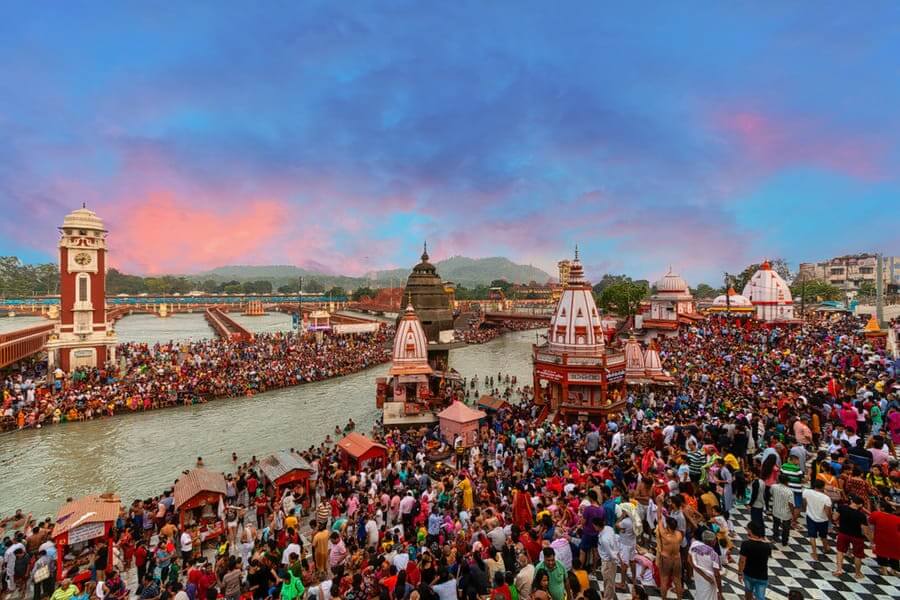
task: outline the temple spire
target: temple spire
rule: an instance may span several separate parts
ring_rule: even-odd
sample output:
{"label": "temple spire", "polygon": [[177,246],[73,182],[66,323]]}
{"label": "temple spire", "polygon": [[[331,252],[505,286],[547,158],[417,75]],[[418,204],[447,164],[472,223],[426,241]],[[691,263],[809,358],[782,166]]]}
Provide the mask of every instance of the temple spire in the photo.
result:
{"label": "temple spire", "polygon": [[579,260],[579,250],[578,245],[576,242],[575,249],[575,253],[574,260]]}
{"label": "temple spire", "polygon": [[427,240],[425,240],[423,246],[423,253],[421,257],[422,262],[425,262],[429,260],[429,256],[427,252]]}

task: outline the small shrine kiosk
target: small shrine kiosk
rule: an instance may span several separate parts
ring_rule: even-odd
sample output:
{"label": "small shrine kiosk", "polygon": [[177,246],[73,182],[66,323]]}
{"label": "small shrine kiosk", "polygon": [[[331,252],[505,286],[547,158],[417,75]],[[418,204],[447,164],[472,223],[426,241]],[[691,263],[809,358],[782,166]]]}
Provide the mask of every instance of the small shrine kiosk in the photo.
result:
{"label": "small shrine kiosk", "polygon": [[109,571],[113,565],[113,541],[111,532],[121,511],[121,503],[118,495],[108,493],[106,494],[85,496],[67,503],[59,509],[51,536],[57,548],[57,580],[61,580],[66,570],[65,557],[67,549],[81,550],[88,546],[107,545],[107,564],[104,568]]}
{"label": "small shrine kiosk", "polygon": [[464,447],[470,447],[476,443],[477,433],[479,426],[479,421],[487,416],[485,412],[471,408],[457,400],[438,414],[440,425],[441,435],[446,442],[452,445],[456,435],[460,435]]}
{"label": "small shrine kiosk", "polygon": [[508,402],[505,400],[492,395],[482,395],[477,402],[477,406],[488,413],[495,413],[510,406]]}
{"label": "small shrine kiosk", "polygon": [[886,345],[888,335],[888,331],[881,328],[875,316],[871,316],[863,330],[863,334],[866,340],[876,347],[883,349]]}
{"label": "small shrine kiosk", "polygon": [[259,467],[266,481],[275,488],[276,494],[279,499],[285,487],[293,487],[299,484],[303,484],[308,498],[310,494],[310,480],[315,470],[304,458],[288,451],[281,451],[263,458],[259,463]]}
{"label": "small shrine kiosk", "polygon": [[380,467],[386,466],[388,452],[386,447],[357,432],[352,432],[336,443],[340,451],[342,467],[346,469],[351,468],[359,470],[370,465]]}
{"label": "small shrine kiosk", "polygon": [[186,526],[199,525],[201,541],[214,537],[224,532],[224,526],[218,514],[219,504],[224,501],[226,490],[225,478],[223,474],[202,468],[195,468],[182,475],[176,482],[174,486],[174,507],[178,514],[179,520],[179,529],[183,530]]}

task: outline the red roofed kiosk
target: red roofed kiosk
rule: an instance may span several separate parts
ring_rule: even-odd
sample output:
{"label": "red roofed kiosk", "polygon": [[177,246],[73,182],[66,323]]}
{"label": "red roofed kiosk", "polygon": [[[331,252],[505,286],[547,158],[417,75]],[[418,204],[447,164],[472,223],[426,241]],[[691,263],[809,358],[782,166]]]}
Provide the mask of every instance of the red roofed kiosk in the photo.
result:
{"label": "red roofed kiosk", "polygon": [[202,468],[196,468],[182,475],[176,482],[174,488],[174,506],[179,516],[179,529],[184,529],[186,525],[199,524],[201,531],[200,536],[202,541],[224,532],[224,527],[218,514],[220,502],[224,500],[226,489],[224,474],[215,472]]}
{"label": "red roofed kiosk", "polygon": [[305,485],[307,497],[310,493],[310,478],[314,471],[313,467],[303,458],[293,453],[286,451],[281,451],[261,459],[259,466],[264,478],[275,488],[276,494],[280,498],[283,489],[301,483]]}
{"label": "red roofed kiosk", "polygon": [[475,444],[480,420],[486,417],[486,413],[480,410],[473,409],[458,401],[454,401],[451,405],[438,414],[440,425],[441,435],[448,444],[453,444],[456,434],[461,436],[463,446],[469,447]]}
{"label": "red roofed kiosk", "polygon": [[359,433],[353,432],[336,443],[341,452],[341,463],[344,468],[354,467],[360,469],[371,464],[383,468],[387,462],[387,447],[374,441]]}
{"label": "red roofed kiosk", "polygon": [[113,562],[112,538],[110,533],[120,513],[121,505],[119,497],[111,493],[86,496],[65,504],[59,509],[52,534],[52,538],[57,547],[57,580],[63,579],[64,570],[64,556],[68,547],[87,543],[91,545],[106,544],[108,548],[106,570],[111,569]]}

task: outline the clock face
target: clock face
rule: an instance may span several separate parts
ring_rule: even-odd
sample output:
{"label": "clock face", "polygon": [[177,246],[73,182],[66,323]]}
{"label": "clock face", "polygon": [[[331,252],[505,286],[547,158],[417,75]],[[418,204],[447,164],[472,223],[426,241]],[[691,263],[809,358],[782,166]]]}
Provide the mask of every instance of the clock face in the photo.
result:
{"label": "clock face", "polygon": [[91,263],[92,259],[91,255],[87,253],[83,252],[78,254],[73,258],[78,265],[85,266]]}

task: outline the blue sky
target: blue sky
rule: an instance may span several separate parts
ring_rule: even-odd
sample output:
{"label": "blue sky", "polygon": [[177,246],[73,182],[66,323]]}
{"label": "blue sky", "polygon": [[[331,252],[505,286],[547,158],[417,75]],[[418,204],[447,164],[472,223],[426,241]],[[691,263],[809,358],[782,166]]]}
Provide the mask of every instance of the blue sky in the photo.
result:
{"label": "blue sky", "polygon": [[857,5],[833,2],[538,3],[540,2],[269,2],[251,8],[238,3],[194,2],[187,6],[150,2],[4,5],[0,10],[0,201],[0,252],[35,260],[53,260],[56,226],[67,212],[85,202],[108,222],[113,264],[133,273],[192,272],[224,264],[314,264],[345,274],[414,263],[426,237],[433,257],[503,255],[550,269],[577,244],[592,278],[609,271],[656,279],[670,264],[693,282],[718,280],[720,274],[775,255],[796,262],[863,250],[900,254],[897,231],[900,215],[900,4],[883,0]]}

